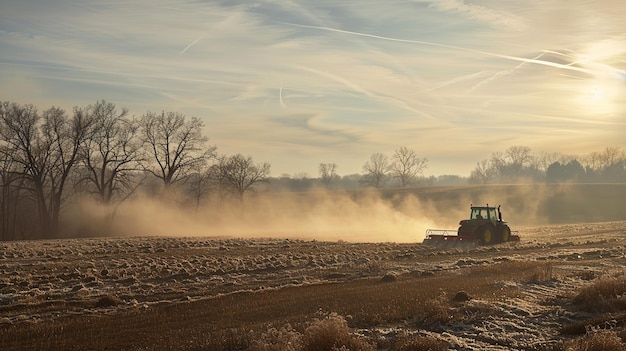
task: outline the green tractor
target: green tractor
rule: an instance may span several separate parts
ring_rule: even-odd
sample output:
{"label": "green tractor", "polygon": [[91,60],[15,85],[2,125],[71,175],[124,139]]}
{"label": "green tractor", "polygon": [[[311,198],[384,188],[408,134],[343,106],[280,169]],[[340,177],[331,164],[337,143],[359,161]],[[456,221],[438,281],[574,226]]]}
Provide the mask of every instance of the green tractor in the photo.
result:
{"label": "green tractor", "polygon": [[427,230],[427,235],[424,241],[425,244],[438,247],[461,246],[490,245],[514,241],[520,241],[520,237],[516,232],[512,232],[510,228],[502,218],[502,214],[500,207],[482,206],[472,206],[471,207],[469,219],[461,220],[458,230],[453,235],[451,230],[443,230],[431,229]]}

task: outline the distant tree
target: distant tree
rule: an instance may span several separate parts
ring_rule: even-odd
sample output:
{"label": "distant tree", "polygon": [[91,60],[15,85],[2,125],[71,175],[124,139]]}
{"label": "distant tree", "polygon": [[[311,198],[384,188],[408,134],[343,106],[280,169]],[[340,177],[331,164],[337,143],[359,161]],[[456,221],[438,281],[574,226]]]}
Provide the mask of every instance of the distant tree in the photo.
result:
{"label": "distant tree", "polygon": [[497,152],[497,151],[492,153],[489,159],[489,166],[492,168],[493,176],[496,177],[502,176],[505,171],[505,168],[507,164],[507,163],[504,156],[501,152]]}
{"label": "distant tree", "polygon": [[[436,177],[434,181],[433,181],[428,185],[441,186],[445,186],[464,185],[468,183],[468,178],[462,177],[458,175],[441,175]],[[432,179],[435,176],[431,176]]]}
{"label": "distant tree", "polygon": [[613,166],[620,163],[624,160],[624,153],[621,148],[616,146],[611,146],[613,147],[608,147],[601,153],[599,157],[601,165],[601,168],[605,169]]}
{"label": "distant tree", "polygon": [[389,159],[387,156],[381,153],[375,153],[370,156],[369,162],[368,160],[363,166],[363,171],[366,173],[364,177],[364,182],[369,185],[373,186],[377,188],[381,187],[384,183],[387,177],[390,170],[391,166]]}
{"label": "distant tree", "polygon": [[587,169],[594,171],[598,171],[599,170],[603,167],[603,163],[601,154],[597,152],[592,152],[583,157],[582,162],[583,166]]}
{"label": "distant tree", "polygon": [[356,173],[352,174],[349,174],[338,177],[337,181],[337,185],[342,189],[346,190],[351,189],[358,189],[362,187],[363,181],[363,175]]}
{"label": "distant tree", "polygon": [[573,160],[564,165],[557,161],[551,164],[548,168],[546,172],[546,181],[550,183],[575,182],[581,181],[585,176],[585,170],[581,164],[577,160]]}
{"label": "distant tree", "polygon": [[548,153],[548,152],[541,151],[536,154],[532,157],[531,167],[533,167],[538,170],[545,173],[550,165],[557,161],[563,164],[571,161],[575,157],[561,154],[557,152]]}
{"label": "distant tree", "polygon": [[336,172],[337,167],[337,163],[319,163],[319,170],[320,178],[323,184],[328,188],[330,187],[332,182],[338,179],[339,177]]}
{"label": "distant tree", "polygon": [[162,181],[165,188],[185,179],[191,174],[198,171],[210,159],[215,157],[215,147],[206,145],[208,139],[202,135],[203,122],[195,117],[188,119],[183,115],[175,112],[163,112],[159,114],[148,112],[140,120],[140,131],[150,157],[154,162],[154,166],[147,166],[146,170]]}
{"label": "distant tree", "polygon": [[470,182],[477,184],[486,184],[490,182],[494,178],[496,171],[494,167],[490,164],[489,160],[486,159],[481,161],[477,162],[476,168],[471,172],[470,177]]}
{"label": "distant tree", "polygon": [[526,146],[511,146],[505,152],[511,164],[516,166],[516,168],[522,168],[528,166],[532,163],[533,159],[532,153],[530,148]]}
{"label": "distant tree", "polygon": [[201,170],[198,172],[191,174],[187,182],[186,192],[193,200],[196,209],[197,211],[203,199],[208,197],[213,187],[213,183],[212,174],[209,168]]}
{"label": "distant tree", "polygon": [[591,152],[582,158],[582,164],[585,169],[585,175],[586,181],[595,182],[626,182],[626,155],[620,147],[612,146],[613,147],[608,147],[601,152]]}
{"label": "distant tree", "polygon": [[560,162],[556,161],[551,164],[548,167],[546,171],[546,181],[549,183],[558,183],[562,181],[565,177],[565,171],[563,167]]}
{"label": "distant tree", "polygon": [[578,160],[574,159],[567,163],[565,166],[566,177],[568,181],[579,182],[585,178],[585,170],[584,168]]}
{"label": "distant tree", "polygon": [[602,174],[604,181],[609,182],[626,182],[626,177],[625,160],[617,160],[609,166],[603,170]]}
{"label": "distant tree", "polygon": [[137,121],[126,117],[127,109],[118,110],[115,105],[102,100],[85,108],[81,113],[92,116],[94,122],[92,131],[81,146],[81,156],[83,170],[80,181],[87,184],[89,189],[96,195],[98,200],[105,204],[110,204],[113,198],[117,197],[120,202],[130,196],[141,185],[145,175],[141,171],[141,163],[144,159]]}
{"label": "distant tree", "polygon": [[418,157],[415,151],[404,146],[403,146],[396,150],[392,158],[391,173],[396,179],[398,179],[402,187],[405,187],[415,183],[419,174],[427,167],[428,159]]}
{"label": "distant tree", "polygon": [[[0,236],[0,240],[16,239],[16,231],[19,224],[18,219],[20,206],[25,202],[22,195],[25,191],[24,185],[25,179],[17,162],[13,159],[15,152],[14,146],[6,144],[0,144]],[[4,103],[0,103],[0,114],[4,114]]]}
{"label": "distant tree", "polygon": [[280,178],[272,180],[271,185],[274,190],[306,191],[310,189],[313,185],[313,179],[305,172],[294,173],[291,177],[289,174],[283,174]]}
{"label": "distant tree", "polygon": [[221,186],[226,188],[232,193],[236,195],[238,199],[242,202],[246,192],[251,191],[254,185],[260,183],[269,182],[270,163],[254,164],[252,157],[245,157],[241,154],[237,154],[229,157],[223,156],[219,158],[217,164],[213,169],[214,175]]}
{"label": "distant tree", "polygon": [[40,229],[43,236],[48,237],[53,237],[57,235],[59,227],[60,212],[64,198],[67,182],[79,158],[80,146],[88,136],[93,120],[87,116],[79,109],[75,109],[72,118],[68,117],[64,110],[56,107],[50,108],[39,115],[34,107],[30,105],[22,106],[15,104],[7,104],[4,111],[1,115],[0,137],[6,142],[8,149],[14,151],[13,160],[17,164],[22,176],[26,178],[26,184],[32,193],[37,204]]}
{"label": "distant tree", "polygon": [[530,168],[533,163],[533,157],[530,148],[525,146],[510,146],[505,152],[504,162],[500,164],[498,168],[501,181],[510,182],[515,182],[521,180],[525,180],[529,178],[534,178],[536,174],[535,169]]}

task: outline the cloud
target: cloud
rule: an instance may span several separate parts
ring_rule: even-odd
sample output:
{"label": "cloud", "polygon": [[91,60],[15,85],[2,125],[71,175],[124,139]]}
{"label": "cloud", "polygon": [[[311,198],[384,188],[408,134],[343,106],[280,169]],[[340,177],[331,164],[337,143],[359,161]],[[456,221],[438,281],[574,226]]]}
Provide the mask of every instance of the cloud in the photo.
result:
{"label": "cloud", "polygon": [[[176,1],[166,0],[122,2],[28,1],[4,3],[0,18],[0,95],[5,99],[35,104],[42,110],[53,104],[69,108],[105,99],[131,109],[131,114],[141,114],[148,110],[171,110],[204,118],[208,136],[227,149],[246,154],[253,150],[259,159],[284,157],[285,164],[301,164],[301,154],[326,160],[331,154],[346,173],[357,172],[370,154],[408,145],[425,154],[436,164],[437,158],[450,159],[482,146],[484,154],[519,143],[564,152],[582,139],[598,148],[623,143],[623,91],[626,48],[623,27],[625,16],[618,1],[553,1],[523,0],[517,3],[499,2],[487,5],[458,0],[420,0],[409,2],[310,2],[297,0],[271,1]],[[472,158],[439,168],[447,173],[468,173],[478,160]],[[307,127],[290,124],[290,116],[312,116]],[[315,173],[314,169],[292,169],[289,173],[304,171]],[[290,151],[276,151],[283,146]]]}
{"label": "cloud", "polygon": [[497,10],[495,9],[473,4],[469,4],[462,0],[430,0],[430,6],[439,10],[449,12],[455,12],[472,19],[489,24],[499,29],[504,28],[506,29],[519,31],[523,30],[527,27],[524,18],[509,12]]}

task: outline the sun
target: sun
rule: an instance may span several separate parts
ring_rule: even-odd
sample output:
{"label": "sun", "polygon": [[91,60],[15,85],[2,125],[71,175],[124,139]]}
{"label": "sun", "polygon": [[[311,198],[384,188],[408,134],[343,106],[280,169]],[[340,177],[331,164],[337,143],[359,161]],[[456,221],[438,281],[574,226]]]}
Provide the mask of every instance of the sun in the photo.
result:
{"label": "sun", "polygon": [[591,94],[592,102],[595,103],[602,103],[605,99],[607,95],[607,94],[603,88],[599,87],[592,87],[590,92]]}
{"label": "sun", "polygon": [[599,74],[592,78],[580,81],[579,84],[579,91],[577,99],[581,108],[587,112],[599,116],[611,116],[618,112],[620,101],[625,91],[625,83],[622,75],[617,72],[603,73],[605,74]]}

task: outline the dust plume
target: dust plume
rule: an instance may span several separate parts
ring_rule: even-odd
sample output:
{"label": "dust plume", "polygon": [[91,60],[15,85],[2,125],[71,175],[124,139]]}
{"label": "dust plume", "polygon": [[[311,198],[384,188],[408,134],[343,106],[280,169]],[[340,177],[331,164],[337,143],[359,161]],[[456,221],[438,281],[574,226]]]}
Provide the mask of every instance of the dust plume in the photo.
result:
{"label": "dust plume", "polygon": [[111,210],[87,200],[83,200],[81,206],[81,218],[88,218],[87,223],[103,225],[108,220],[106,229],[111,235],[140,236],[150,235],[169,236],[211,236],[288,238],[359,242],[415,242],[423,240],[426,229],[440,225],[451,225],[444,220],[439,223],[434,211],[427,209],[414,195],[386,199],[380,192],[370,191],[349,192],[317,190],[303,193],[281,192],[255,195],[245,198],[243,202],[222,200],[219,205],[214,201],[196,206],[191,204],[145,196],[139,196],[120,205],[112,218],[106,216]]}
{"label": "dust plume", "polygon": [[517,185],[485,185],[430,188],[343,191],[278,192],[253,194],[242,201],[210,199],[197,206],[178,198],[138,196],[121,204],[111,217],[112,210],[88,200],[83,200],[71,217],[80,219],[80,230],[99,235],[132,236],[163,236],[250,237],[285,238],[330,241],[367,242],[422,242],[427,228],[457,229],[460,220],[468,218],[470,205],[501,205],[504,219],[514,231],[521,227],[548,224],[625,220],[622,210],[626,193],[626,184],[521,184]]}

